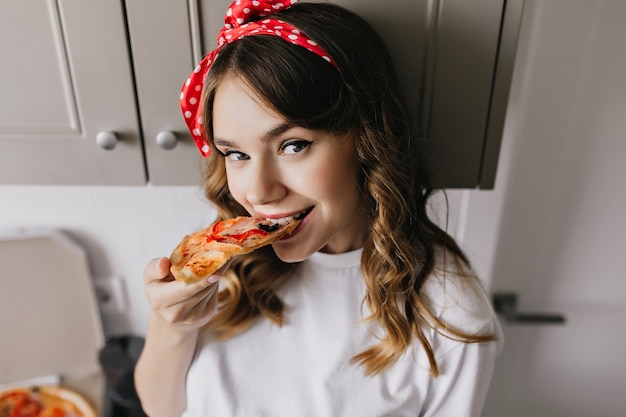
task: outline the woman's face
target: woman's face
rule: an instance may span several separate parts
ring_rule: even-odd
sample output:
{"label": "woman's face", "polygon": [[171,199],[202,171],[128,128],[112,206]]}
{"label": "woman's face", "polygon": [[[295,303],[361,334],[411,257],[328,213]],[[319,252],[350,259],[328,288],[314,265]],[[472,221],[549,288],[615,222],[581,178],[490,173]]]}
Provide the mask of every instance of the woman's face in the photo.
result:
{"label": "woman's face", "polygon": [[237,78],[227,77],[221,82],[216,91],[213,107],[213,131],[214,145],[224,156],[229,189],[234,199],[246,209],[251,215],[275,219],[306,213],[303,221],[293,234],[273,244],[277,256],[285,262],[302,261],[315,252],[340,253],[361,247],[368,233],[368,224],[362,197],[359,189],[354,138],[350,136],[339,136],[290,125],[260,100],[253,91]]}

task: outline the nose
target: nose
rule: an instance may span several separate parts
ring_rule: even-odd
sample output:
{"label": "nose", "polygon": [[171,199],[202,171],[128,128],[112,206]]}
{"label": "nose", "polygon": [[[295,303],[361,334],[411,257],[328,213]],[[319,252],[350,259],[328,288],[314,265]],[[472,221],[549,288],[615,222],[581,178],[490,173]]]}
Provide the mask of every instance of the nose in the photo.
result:
{"label": "nose", "polygon": [[280,200],[285,197],[287,190],[281,178],[281,174],[275,165],[271,163],[257,163],[249,174],[250,174],[248,186],[246,192],[246,197],[249,203],[255,206],[263,206]]}

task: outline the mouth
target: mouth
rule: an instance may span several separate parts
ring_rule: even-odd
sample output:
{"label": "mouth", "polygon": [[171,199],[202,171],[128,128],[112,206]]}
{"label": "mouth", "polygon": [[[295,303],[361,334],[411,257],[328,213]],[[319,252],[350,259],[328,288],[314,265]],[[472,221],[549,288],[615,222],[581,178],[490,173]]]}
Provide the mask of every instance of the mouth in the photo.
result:
{"label": "mouth", "polygon": [[296,220],[300,221],[304,219],[313,209],[313,207],[310,207],[294,215],[278,218],[266,218],[266,222],[267,221],[272,224],[276,224],[281,225],[291,221],[295,219]]}

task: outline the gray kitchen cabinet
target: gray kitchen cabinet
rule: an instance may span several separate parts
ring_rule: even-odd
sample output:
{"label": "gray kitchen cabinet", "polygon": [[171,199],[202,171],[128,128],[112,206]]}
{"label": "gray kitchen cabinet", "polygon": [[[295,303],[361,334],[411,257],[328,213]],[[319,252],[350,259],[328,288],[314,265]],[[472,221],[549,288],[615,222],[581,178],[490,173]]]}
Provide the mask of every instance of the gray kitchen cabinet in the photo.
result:
{"label": "gray kitchen cabinet", "polygon": [[[199,40],[194,40],[190,35],[193,30],[199,30],[200,21],[197,16],[198,3],[191,1],[186,2],[166,0],[131,0],[126,2],[126,8],[130,43],[133,59],[137,92],[137,100],[140,111],[146,161],[150,183],[158,185],[199,185],[201,178],[201,158],[188,132],[179,108],[179,98],[182,85],[200,58]],[[159,135],[166,135],[163,140]]]}
{"label": "gray kitchen cabinet", "polygon": [[[143,185],[149,182],[156,185],[196,184],[200,182],[200,159],[189,137],[185,142],[185,127],[178,108],[180,86],[192,67],[186,4],[178,2],[144,2],[141,19],[127,20],[127,15],[140,2],[128,1],[126,10],[122,1],[87,2],[79,0],[52,0],[36,2],[0,2],[0,49],[2,60],[0,71],[0,184],[83,185]],[[157,135],[165,142],[157,145]]]}
{"label": "gray kitchen cabinet", "polygon": [[524,0],[436,0],[431,3],[438,9],[429,12],[430,29],[425,44],[425,66],[415,73],[424,73],[419,105],[425,149],[434,172],[442,177],[444,186],[452,188],[473,188],[492,189],[495,185],[497,165],[507,106]]}
{"label": "gray kitchen cabinet", "polygon": [[[145,174],[132,75],[125,34],[124,14],[119,1],[88,2],[75,0],[29,2],[15,1],[0,1],[0,131],[0,184],[145,184]],[[104,145],[100,146],[97,141],[98,136]],[[110,150],[102,148],[115,146]]]}
{"label": "gray kitchen cabinet", "polygon": [[[73,184],[122,185],[126,184],[195,185],[200,182],[201,160],[188,134],[177,104],[181,85],[203,54],[212,49],[230,0],[189,0],[181,3],[168,0],[129,0],[125,2],[85,2],[78,0],[50,0],[46,2],[3,2],[0,6],[0,44],[3,62],[0,79],[0,184]],[[428,153],[431,167],[444,179],[442,186],[453,188],[493,188],[523,0],[334,0],[338,3],[357,12],[381,32],[392,52],[405,86],[420,116],[422,150]],[[118,137],[114,149],[104,149],[112,138]]]}

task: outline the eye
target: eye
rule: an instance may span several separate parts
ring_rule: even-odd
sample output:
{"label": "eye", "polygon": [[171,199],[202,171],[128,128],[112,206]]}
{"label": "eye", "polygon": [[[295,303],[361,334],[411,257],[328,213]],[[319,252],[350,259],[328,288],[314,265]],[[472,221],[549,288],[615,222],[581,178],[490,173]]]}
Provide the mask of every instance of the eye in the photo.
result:
{"label": "eye", "polygon": [[248,160],[249,156],[244,153],[237,151],[232,150],[228,150],[223,153],[224,157],[232,161],[239,161]]}
{"label": "eye", "polygon": [[282,145],[280,149],[282,154],[287,155],[294,155],[299,153],[303,151],[310,146],[312,142],[305,140],[293,140],[286,143]]}

